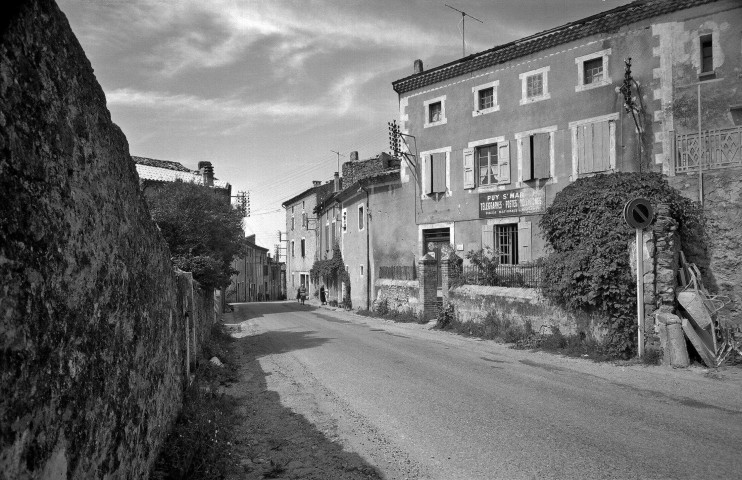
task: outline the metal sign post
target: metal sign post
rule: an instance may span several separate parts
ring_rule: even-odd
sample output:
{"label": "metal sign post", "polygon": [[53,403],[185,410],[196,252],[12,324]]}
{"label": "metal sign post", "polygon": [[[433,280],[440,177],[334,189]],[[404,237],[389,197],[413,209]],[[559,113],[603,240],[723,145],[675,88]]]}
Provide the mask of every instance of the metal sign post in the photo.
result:
{"label": "metal sign post", "polygon": [[644,357],[644,284],[643,279],[644,275],[643,262],[643,229],[649,226],[653,220],[654,216],[654,212],[649,200],[642,198],[638,198],[628,202],[625,206],[623,213],[626,223],[631,227],[636,229],[636,278],[637,300],[638,340],[638,358]]}

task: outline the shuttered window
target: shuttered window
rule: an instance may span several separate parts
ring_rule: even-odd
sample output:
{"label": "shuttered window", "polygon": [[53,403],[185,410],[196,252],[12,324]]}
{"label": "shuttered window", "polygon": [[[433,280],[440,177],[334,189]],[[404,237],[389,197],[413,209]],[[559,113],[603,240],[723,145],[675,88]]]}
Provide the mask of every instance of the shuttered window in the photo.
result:
{"label": "shuttered window", "polygon": [[447,153],[436,153],[434,154],[423,154],[424,167],[423,190],[424,194],[428,195],[434,193],[445,193],[447,189],[446,163]]}
{"label": "shuttered window", "polygon": [[523,180],[527,181],[535,179],[550,178],[550,160],[551,156],[550,137],[550,133],[539,133],[522,138],[522,168]]}
{"label": "shuttered window", "polygon": [[498,145],[479,146],[476,150],[477,163],[479,171],[479,181],[480,185],[493,185],[497,183],[499,175],[498,154]]}
{"label": "shuttered window", "polygon": [[510,167],[510,147],[508,141],[498,143],[498,153],[499,175],[497,183],[500,184],[508,184],[511,182]]}
{"label": "shuttered window", "polygon": [[607,171],[611,168],[611,140],[615,135],[615,121],[608,120],[599,122],[585,124],[577,126],[576,137],[576,147],[578,163],[578,173],[587,173]]}
{"label": "shuttered window", "polygon": [[463,150],[463,168],[464,188],[468,189],[475,188],[476,186],[474,168],[474,148],[468,148]]}

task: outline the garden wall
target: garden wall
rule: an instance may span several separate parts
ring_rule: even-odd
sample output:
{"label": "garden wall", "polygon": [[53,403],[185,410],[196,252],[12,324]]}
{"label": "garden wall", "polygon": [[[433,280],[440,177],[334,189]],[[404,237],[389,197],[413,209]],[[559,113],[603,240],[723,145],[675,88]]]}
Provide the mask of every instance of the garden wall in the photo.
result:
{"label": "garden wall", "polygon": [[583,332],[585,336],[601,341],[605,332],[599,327],[599,319],[584,315],[568,313],[560,308],[548,304],[539,295],[536,289],[499,287],[471,285],[463,285],[449,290],[447,302],[453,306],[456,317],[460,322],[481,322],[489,313],[502,319],[506,318],[518,325],[524,325],[529,320],[535,332],[539,332],[542,326],[551,327],[558,327],[561,333],[567,335],[578,335]]}
{"label": "garden wall", "polygon": [[0,364],[0,478],[146,478],[181,402],[191,338],[201,345],[214,318],[213,293],[200,290],[188,274],[175,274],[167,247],[151,217],[139,191],[138,180],[123,132],[111,121],[103,91],[95,79],[92,68],[63,14],[51,0],[10,1],[11,14],[3,17],[0,44],[0,234]]}
{"label": "garden wall", "polygon": [[412,311],[418,312],[421,307],[419,300],[419,282],[416,280],[405,280],[377,279],[374,284],[376,292],[374,306],[386,300],[389,309],[400,312]]}

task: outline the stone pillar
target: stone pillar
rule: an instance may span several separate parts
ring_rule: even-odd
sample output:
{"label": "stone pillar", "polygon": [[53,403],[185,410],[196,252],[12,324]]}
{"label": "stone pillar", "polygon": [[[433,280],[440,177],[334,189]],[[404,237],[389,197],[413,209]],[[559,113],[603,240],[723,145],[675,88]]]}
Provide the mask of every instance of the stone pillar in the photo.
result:
{"label": "stone pillar", "polygon": [[448,304],[449,294],[449,290],[451,287],[452,279],[451,277],[456,274],[457,267],[464,261],[458,257],[455,252],[451,251],[446,253],[442,254],[441,264],[442,280],[442,289],[443,303],[444,307]]}
{"label": "stone pillar", "polygon": [[661,313],[673,313],[675,309],[677,281],[677,273],[679,266],[679,260],[680,242],[677,222],[670,216],[669,205],[660,203],[657,207],[657,218],[654,228],[656,251],[656,283],[657,301],[656,306]]}
{"label": "stone pillar", "polygon": [[422,307],[423,320],[428,321],[437,318],[437,279],[436,260],[432,255],[427,254],[418,261],[419,300]]}

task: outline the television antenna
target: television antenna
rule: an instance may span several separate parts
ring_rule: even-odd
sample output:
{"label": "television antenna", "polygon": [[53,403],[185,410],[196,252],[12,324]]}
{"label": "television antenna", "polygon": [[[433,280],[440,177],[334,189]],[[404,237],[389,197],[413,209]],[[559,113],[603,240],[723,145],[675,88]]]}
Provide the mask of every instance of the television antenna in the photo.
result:
{"label": "television antenna", "polygon": [[340,156],[346,157],[345,156],[345,155],[340,153],[340,152],[332,150],[330,150],[331,152],[336,154],[337,156],[338,169],[338,173],[340,173]]}
{"label": "television antenna", "polygon": [[465,17],[469,17],[483,24],[484,22],[481,20],[468,14],[463,11],[451,6],[447,4],[443,4],[446,6],[462,14],[462,56],[464,57],[466,56],[465,49]]}

